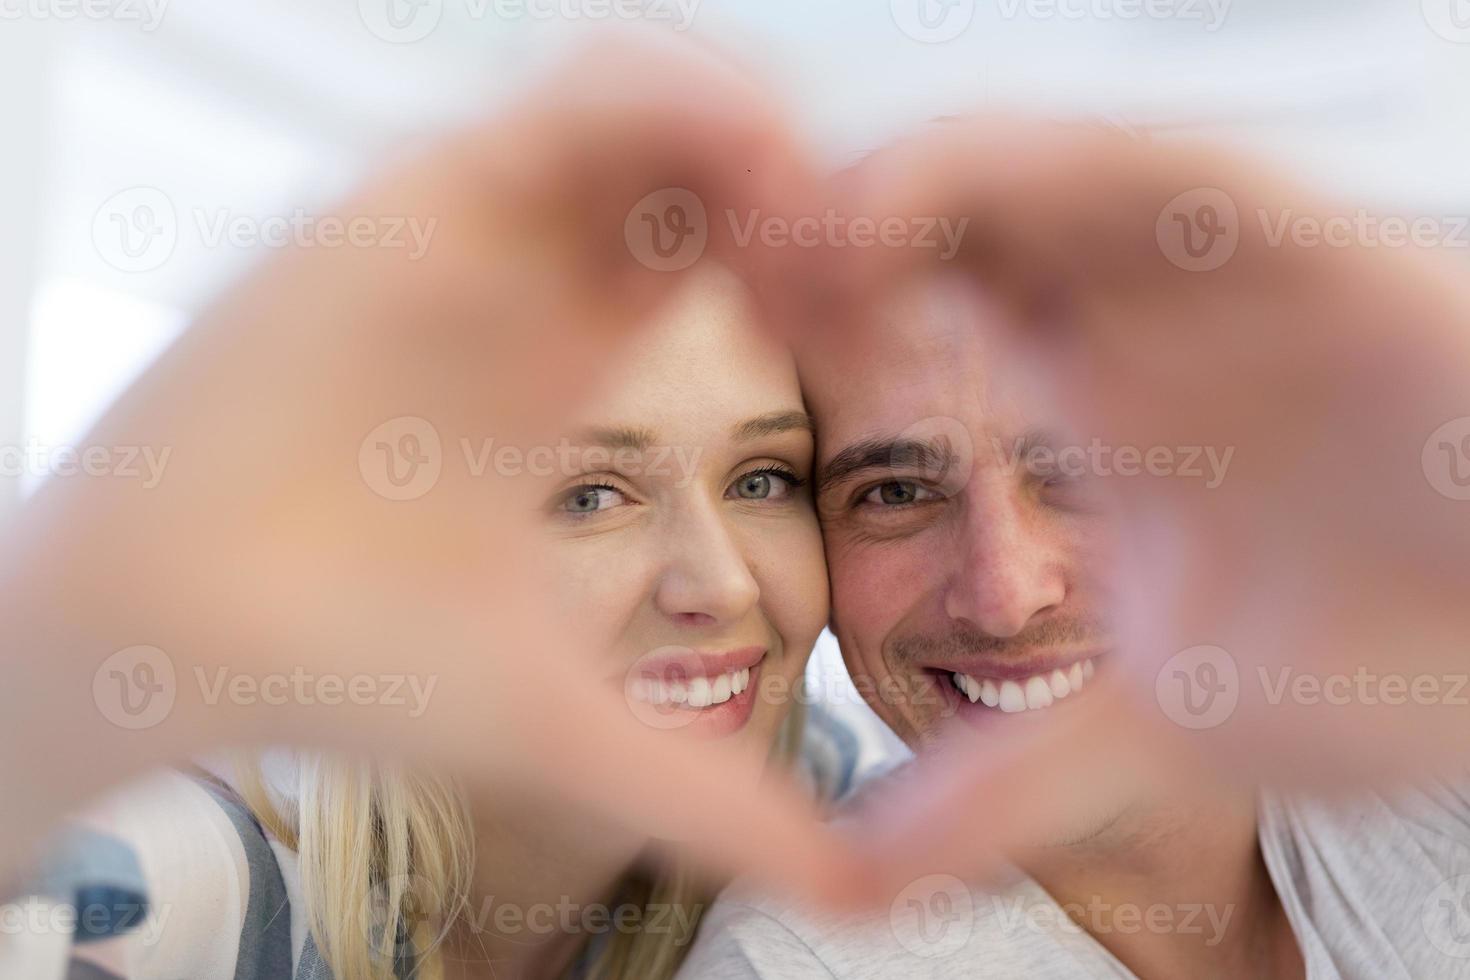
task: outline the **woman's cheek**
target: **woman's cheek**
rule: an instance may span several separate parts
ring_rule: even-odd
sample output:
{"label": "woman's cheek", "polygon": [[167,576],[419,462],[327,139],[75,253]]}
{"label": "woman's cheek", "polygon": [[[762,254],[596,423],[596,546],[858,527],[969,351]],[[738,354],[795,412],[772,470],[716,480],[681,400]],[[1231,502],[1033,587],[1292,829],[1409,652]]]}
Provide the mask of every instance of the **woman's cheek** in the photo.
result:
{"label": "woman's cheek", "polygon": [[641,583],[643,576],[635,573],[640,566],[634,549],[603,547],[599,541],[574,540],[559,542],[554,551],[552,587],[557,607],[566,620],[584,625],[590,637],[611,647],[617,645],[628,624],[635,619],[640,605],[647,597]]}
{"label": "woman's cheek", "polygon": [[800,676],[817,637],[827,623],[829,604],[828,580],[820,533],[814,519],[792,523],[787,535],[766,535],[754,564],[766,614],[773,629],[780,635],[785,646],[783,672],[792,680]]}

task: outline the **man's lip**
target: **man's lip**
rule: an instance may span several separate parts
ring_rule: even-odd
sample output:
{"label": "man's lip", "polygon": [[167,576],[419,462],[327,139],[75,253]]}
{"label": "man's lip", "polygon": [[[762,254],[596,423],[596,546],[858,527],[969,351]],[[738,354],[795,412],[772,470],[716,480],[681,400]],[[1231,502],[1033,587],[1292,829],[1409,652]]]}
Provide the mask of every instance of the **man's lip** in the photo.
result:
{"label": "man's lip", "polygon": [[1049,654],[1019,659],[1009,657],[1001,661],[983,658],[958,658],[937,662],[922,664],[926,669],[949,673],[962,673],[979,679],[1008,680],[1022,680],[1032,676],[1046,674],[1058,669],[1065,671],[1075,663],[1108,655],[1108,650],[1098,648],[1075,652]]}
{"label": "man's lip", "polygon": [[710,678],[752,667],[759,663],[768,652],[765,646],[747,646],[720,651],[685,649],[678,652],[662,651],[643,657],[630,668],[627,676],[668,681],[679,681],[702,677]]}

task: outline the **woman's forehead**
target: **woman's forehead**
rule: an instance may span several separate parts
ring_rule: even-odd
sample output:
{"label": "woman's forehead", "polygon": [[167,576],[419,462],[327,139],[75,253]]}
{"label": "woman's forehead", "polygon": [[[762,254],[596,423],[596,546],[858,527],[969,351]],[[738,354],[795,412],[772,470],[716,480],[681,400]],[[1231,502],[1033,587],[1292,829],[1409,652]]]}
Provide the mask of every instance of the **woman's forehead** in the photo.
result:
{"label": "woman's forehead", "polygon": [[721,429],[752,416],[779,411],[804,411],[793,354],[757,325],[745,288],[733,277],[711,274],[692,280],[637,338],[578,416],[585,425],[613,424],[686,433],[715,427]]}

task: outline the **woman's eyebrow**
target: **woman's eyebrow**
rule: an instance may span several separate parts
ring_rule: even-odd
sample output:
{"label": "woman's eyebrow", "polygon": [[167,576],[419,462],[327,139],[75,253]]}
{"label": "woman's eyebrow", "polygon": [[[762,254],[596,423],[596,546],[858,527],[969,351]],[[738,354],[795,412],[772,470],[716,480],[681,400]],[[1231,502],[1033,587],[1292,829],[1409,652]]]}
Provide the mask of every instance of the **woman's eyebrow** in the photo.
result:
{"label": "woman's eyebrow", "polygon": [[732,427],[732,438],[736,441],[744,441],[794,430],[803,430],[815,435],[815,424],[813,418],[804,411],[791,410],[772,412],[745,420]]}
{"label": "woman's eyebrow", "polygon": [[575,439],[579,444],[600,446],[615,450],[622,449],[643,450],[657,443],[657,436],[652,430],[642,427],[620,426],[593,427],[582,430],[575,434]]}

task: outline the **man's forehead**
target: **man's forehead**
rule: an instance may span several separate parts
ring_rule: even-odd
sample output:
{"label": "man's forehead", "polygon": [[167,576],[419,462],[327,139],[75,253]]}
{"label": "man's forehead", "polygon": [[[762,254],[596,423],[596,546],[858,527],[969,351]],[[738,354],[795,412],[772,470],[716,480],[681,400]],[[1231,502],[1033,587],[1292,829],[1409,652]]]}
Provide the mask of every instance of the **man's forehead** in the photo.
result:
{"label": "man's forehead", "polygon": [[940,416],[956,418],[969,427],[988,427],[1015,413],[1005,384],[995,375],[1003,369],[992,339],[985,329],[984,310],[949,292],[926,287],[898,295],[867,324],[850,331],[831,330],[803,345],[798,360],[807,405],[817,421],[823,456],[841,447],[833,445],[866,433],[901,430],[919,419]]}

